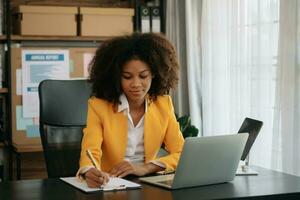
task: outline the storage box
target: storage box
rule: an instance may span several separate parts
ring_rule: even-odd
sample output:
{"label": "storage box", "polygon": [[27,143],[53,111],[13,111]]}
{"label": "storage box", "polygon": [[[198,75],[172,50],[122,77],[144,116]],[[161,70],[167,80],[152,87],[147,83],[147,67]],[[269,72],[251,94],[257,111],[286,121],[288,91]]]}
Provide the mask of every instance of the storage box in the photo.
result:
{"label": "storage box", "polygon": [[134,9],[126,8],[101,8],[83,7],[79,7],[80,19],[80,35],[83,36],[108,36],[108,37],[121,35],[125,34],[129,34],[133,32],[133,21]]}
{"label": "storage box", "polygon": [[46,6],[34,6],[20,5],[14,13],[14,34],[26,35],[43,36],[77,36],[77,20],[76,20],[78,12],[78,7],[68,7]]}

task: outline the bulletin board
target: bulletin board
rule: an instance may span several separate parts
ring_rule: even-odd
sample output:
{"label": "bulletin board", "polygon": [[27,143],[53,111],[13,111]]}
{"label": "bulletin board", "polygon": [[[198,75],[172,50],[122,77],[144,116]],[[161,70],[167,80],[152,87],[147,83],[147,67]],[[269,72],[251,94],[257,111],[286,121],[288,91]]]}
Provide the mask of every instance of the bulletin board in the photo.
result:
{"label": "bulletin board", "polygon": [[28,48],[15,47],[11,49],[11,86],[12,104],[11,102],[12,110],[12,144],[14,148],[17,152],[31,152],[42,151],[41,140],[39,134],[39,118],[22,118],[22,98],[21,93],[16,91],[20,86],[20,75],[22,78],[22,73],[20,73],[22,65],[22,50],[26,49],[27,50],[69,50],[70,68],[70,78],[84,78],[84,60],[84,56],[94,54],[97,48],[46,48]]}

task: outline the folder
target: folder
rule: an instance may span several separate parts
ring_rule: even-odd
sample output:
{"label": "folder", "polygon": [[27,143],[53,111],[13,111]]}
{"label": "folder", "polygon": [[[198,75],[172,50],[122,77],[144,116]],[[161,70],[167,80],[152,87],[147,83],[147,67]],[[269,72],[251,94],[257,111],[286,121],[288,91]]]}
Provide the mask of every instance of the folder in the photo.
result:
{"label": "folder", "polygon": [[124,179],[116,177],[110,177],[109,181],[106,185],[99,188],[89,188],[86,182],[87,181],[81,180],[77,177],[66,177],[64,178],[59,178],[63,181],[85,192],[90,193],[88,192],[105,191],[123,190],[130,189],[136,189],[141,188],[141,185]]}
{"label": "folder", "polygon": [[152,32],[161,32],[161,24],[160,15],[160,11],[159,7],[152,7],[151,10],[152,26]]}
{"label": "folder", "polygon": [[151,31],[150,28],[150,8],[146,6],[141,6],[141,31],[142,33],[146,33]]}

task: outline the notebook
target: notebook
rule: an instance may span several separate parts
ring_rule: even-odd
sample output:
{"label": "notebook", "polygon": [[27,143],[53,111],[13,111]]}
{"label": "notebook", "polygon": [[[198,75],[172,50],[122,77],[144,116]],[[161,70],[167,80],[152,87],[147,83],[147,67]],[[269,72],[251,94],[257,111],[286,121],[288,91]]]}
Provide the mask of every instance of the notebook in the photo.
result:
{"label": "notebook", "polygon": [[88,187],[87,182],[83,180],[79,180],[79,178],[75,177],[65,177],[63,178],[59,178],[63,181],[85,192],[107,191],[121,190],[130,189],[134,189],[141,188],[141,185],[124,179],[115,177],[111,177],[109,181],[105,186],[98,188],[92,188]]}
{"label": "notebook", "polygon": [[185,139],[183,148],[175,174],[162,175],[158,176],[144,177],[140,178],[141,181],[170,189],[176,189],[189,187],[206,185],[229,182],[233,180],[243,151],[249,134],[245,132],[244,134],[224,135],[220,136],[200,137],[190,137]]}

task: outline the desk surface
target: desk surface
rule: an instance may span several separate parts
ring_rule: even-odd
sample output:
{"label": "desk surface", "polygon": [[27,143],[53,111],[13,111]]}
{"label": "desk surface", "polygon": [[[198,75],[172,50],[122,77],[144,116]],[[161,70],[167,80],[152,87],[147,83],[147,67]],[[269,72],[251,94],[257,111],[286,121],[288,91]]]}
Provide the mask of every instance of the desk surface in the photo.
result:
{"label": "desk surface", "polygon": [[207,199],[232,199],[236,198],[255,199],[262,199],[266,198],[279,199],[300,199],[300,177],[290,175],[261,168],[254,168],[259,172],[259,176],[238,176],[231,182],[223,184],[219,184],[208,186],[197,187],[184,189],[174,190],[173,191],[146,184],[142,184],[142,189],[112,192],[84,193],[63,182],[58,179],[32,180],[27,180],[7,182],[0,183],[0,199],[15,200],[20,199],[24,200],[45,199],[62,199],[66,200],[71,199],[89,199],[126,200],[145,200],[172,200]]}

